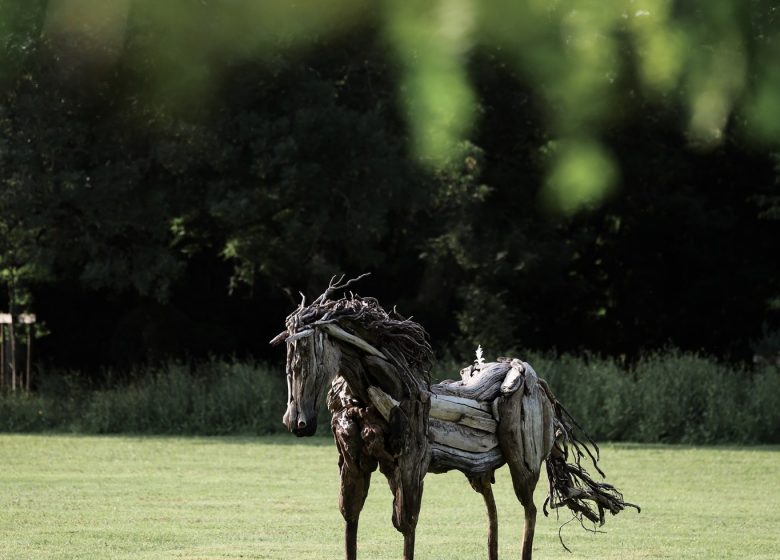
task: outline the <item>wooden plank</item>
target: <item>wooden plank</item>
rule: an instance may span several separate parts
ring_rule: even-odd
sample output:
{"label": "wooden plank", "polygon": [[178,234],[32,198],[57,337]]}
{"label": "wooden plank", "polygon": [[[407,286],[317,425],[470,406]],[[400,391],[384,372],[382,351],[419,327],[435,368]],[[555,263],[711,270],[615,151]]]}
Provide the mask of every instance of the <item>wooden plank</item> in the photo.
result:
{"label": "wooden plank", "polygon": [[[440,398],[436,395],[431,395],[430,418],[456,424],[482,432],[494,434],[497,428],[497,424],[489,414],[476,407],[481,404],[471,400],[475,407],[457,401],[469,401],[465,398],[454,401],[448,398]],[[368,390],[369,399],[386,421],[389,421],[391,410],[399,405],[399,401],[394,399],[380,388],[372,385]]]}
{"label": "wooden plank", "polygon": [[441,420],[452,422],[491,433],[495,433],[497,428],[497,423],[489,414],[480,409],[449,400],[436,395],[431,395],[431,401],[430,417]]}
{"label": "wooden plank", "polygon": [[485,452],[498,447],[498,440],[495,434],[486,432],[465,426],[432,418],[429,418],[428,432],[433,442],[464,451],[473,452]]}
{"label": "wooden plank", "polygon": [[443,473],[454,469],[462,472],[468,476],[476,476],[482,474],[491,473],[505,463],[504,457],[499,447],[486,452],[474,453],[453,448],[434,441],[431,445],[432,456],[429,471],[435,473]]}
{"label": "wooden plank", "polygon": [[440,394],[436,392],[438,386],[434,385],[432,388],[433,393],[432,398],[432,407],[434,399],[443,406],[447,406],[444,402],[462,406],[472,409],[471,414],[479,415],[483,415],[487,417],[491,417],[491,408],[489,402],[478,401],[474,399],[467,398],[449,394]]}

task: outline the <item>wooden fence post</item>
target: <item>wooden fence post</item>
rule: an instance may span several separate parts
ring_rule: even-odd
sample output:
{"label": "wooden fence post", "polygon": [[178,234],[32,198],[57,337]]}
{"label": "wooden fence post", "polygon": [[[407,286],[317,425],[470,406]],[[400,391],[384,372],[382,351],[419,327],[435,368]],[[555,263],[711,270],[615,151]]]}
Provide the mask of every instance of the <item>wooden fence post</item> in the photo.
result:
{"label": "wooden fence post", "polygon": [[[32,342],[31,329],[31,325],[36,322],[36,314],[24,313],[18,316],[18,322],[25,325],[26,335],[26,355],[24,388],[28,393],[30,390],[31,368],[31,346]],[[20,378],[20,386],[21,384],[21,376]]]}
{"label": "wooden fence post", "polygon": [[[6,325],[13,323],[12,322],[12,315],[8,313],[0,313],[0,388],[5,388],[6,374],[6,364],[5,337]],[[11,386],[14,391],[15,389],[15,364],[12,363],[8,365],[12,375]],[[13,362],[13,349],[9,357]],[[14,344],[12,340],[10,344]]]}

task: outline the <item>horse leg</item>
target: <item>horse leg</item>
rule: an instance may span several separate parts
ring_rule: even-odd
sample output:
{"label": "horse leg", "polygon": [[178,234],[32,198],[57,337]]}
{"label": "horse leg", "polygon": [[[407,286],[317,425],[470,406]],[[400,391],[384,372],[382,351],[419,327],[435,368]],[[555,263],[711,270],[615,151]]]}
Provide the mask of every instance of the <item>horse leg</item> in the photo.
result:
{"label": "horse leg", "polygon": [[369,490],[371,471],[353,471],[342,468],[341,484],[339,502],[340,510],[346,523],[345,532],[345,560],[357,560],[357,536],[359,517]]}
{"label": "horse leg", "polygon": [[401,450],[393,461],[380,461],[380,468],[387,478],[394,496],[393,505],[393,523],[396,529],[404,535],[404,560],[413,560],[414,552],[416,527],[420,510],[423,490],[423,481],[431,459],[430,443],[427,434],[428,411],[430,406],[429,402],[415,399],[405,399],[391,411],[389,440],[392,448]]}
{"label": "horse leg", "polygon": [[377,464],[376,460],[366,454],[365,446],[360,436],[361,428],[355,415],[346,410],[334,414],[332,422],[333,433],[339,452],[340,483],[339,508],[346,523],[345,534],[345,560],[357,560],[357,534],[359,517],[369,490],[371,474],[376,468]]}
{"label": "horse leg", "polygon": [[483,496],[486,506],[489,526],[488,535],[488,560],[498,560],[498,534],[496,506],[492,490],[492,485],[493,473],[489,473],[476,478],[468,478],[474,490]]}
{"label": "horse leg", "polygon": [[500,446],[511,472],[514,490],[516,495],[523,507],[525,518],[521,559],[531,560],[537,509],[532,498],[540,475],[541,465],[550,452],[553,442],[552,406],[537,384],[525,394],[525,391],[519,391],[508,397],[501,397],[498,406],[501,420],[498,427],[498,437]]}
{"label": "horse leg", "polygon": [[515,492],[523,507],[525,516],[521,558],[523,560],[532,560],[532,551],[537,511],[533,498],[534,489],[538,480],[538,472],[535,479],[524,481],[523,486],[519,491],[515,487]]}
{"label": "horse leg", "polygon": [[399,458],[398,463],[380,462],[380,469],[387,478],[393,497],[393,511],[392,520],[394,527],[404,535],[404,553],[403,560],[413,560],[414,556],[416,526],[421,506],[423,487],[422,476],[418,477],[409,476],[410,461]]}

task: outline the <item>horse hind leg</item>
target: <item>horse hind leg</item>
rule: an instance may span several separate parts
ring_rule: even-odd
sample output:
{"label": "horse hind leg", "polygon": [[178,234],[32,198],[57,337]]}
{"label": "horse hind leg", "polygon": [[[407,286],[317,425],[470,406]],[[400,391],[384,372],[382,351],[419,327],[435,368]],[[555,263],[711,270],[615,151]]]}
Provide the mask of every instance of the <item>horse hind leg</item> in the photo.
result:
{"label": "horse hind leg", "polygon": [[477,477],[469,478],[470,483],[474,490],[481,494],[484,499],[487,511],[488,521],[488,560],[498,560],[498,528],[496,506],[492,490],[493,472]]}
{"label": "horse hind leg", "polygon": [[537,509],[534,503],[533,498],[534,490],[538,481],[539,474],[537,471],[533,478],[523,480],[520,484],[520,488],[515,484],[515,492],[524,509],[524,526],[521,555],[521,560],[531,560],[536,521]]}
{"label": "horse hind leg", "polygon": [[532,469],[519,457],[515,454],[507,457],[507,462],[510,469],[514,491],[524,510],[524,525],[521,556],[521,560],[531,560],[536,520],[537,509],[534,503],[533,496],[540,474],[540,468]]}
{"label": "horse hind leg", "polygon": [[533,494],[539,478],[543,461],[549,455],[553,442],[553,410],[549,401],[537,385],[526,395],[522,390],[499,400],[499,414],[501,419],[498,428],[498,439],[511,473],[515,493],[524,509],[524,526],[521,559],[531,560],[537,510],[533,500]]}

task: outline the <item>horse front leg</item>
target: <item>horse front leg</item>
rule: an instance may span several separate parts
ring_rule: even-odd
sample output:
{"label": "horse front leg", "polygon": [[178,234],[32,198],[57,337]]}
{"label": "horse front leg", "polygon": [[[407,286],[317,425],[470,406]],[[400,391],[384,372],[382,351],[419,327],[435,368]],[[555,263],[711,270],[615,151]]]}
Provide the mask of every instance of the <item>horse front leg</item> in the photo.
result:
{"label": "horse front leg", "polygon": [[396,464],[389,465],[380,463],[380,468],[387,478],[394,497],[392,521],[395,528],[404,535],[404,553],[403,560],[413,560],[414,556],[416,527],[421,506],[423,487],[422,477],[404,476],[404,472],[408,473],[409,466],[406,461],[401,460]]}
{"label": "horse front leg", "polygon": [[332,422],[333,433],[339,452],[340,484],[339,507],[346,524],[345,531],[345,560],[357,560],[357,536],[359,517],[364,505],[369,490],[371,474],[376,468],[377,464],[376,460],[366,454],[365,445],[360,436],[361,428],[355,413],[345,410],[334,414]]}
{"label": "horse front leg", "polygon": [[340,510],[345,521],[345,560],[357,560],[357,537],[359,517],[364,505],[369,488],[371,475],[371,471],[354,470],[342,468],[339,502]]}
{"label": "horse front leg", "polygon": [[391,441],[395,440],[391,446],[401,451],[392,463],[380,462],[380,467],[387,478],[394,496],[393,524],[404,536],[404,560],[413,560],[414,554],[416,527],[422,502],[423,481],[431,459],[430,443],[427,436],[427,427],[429,402],[415,399],[403,400],[391,413],[390,418]]}

